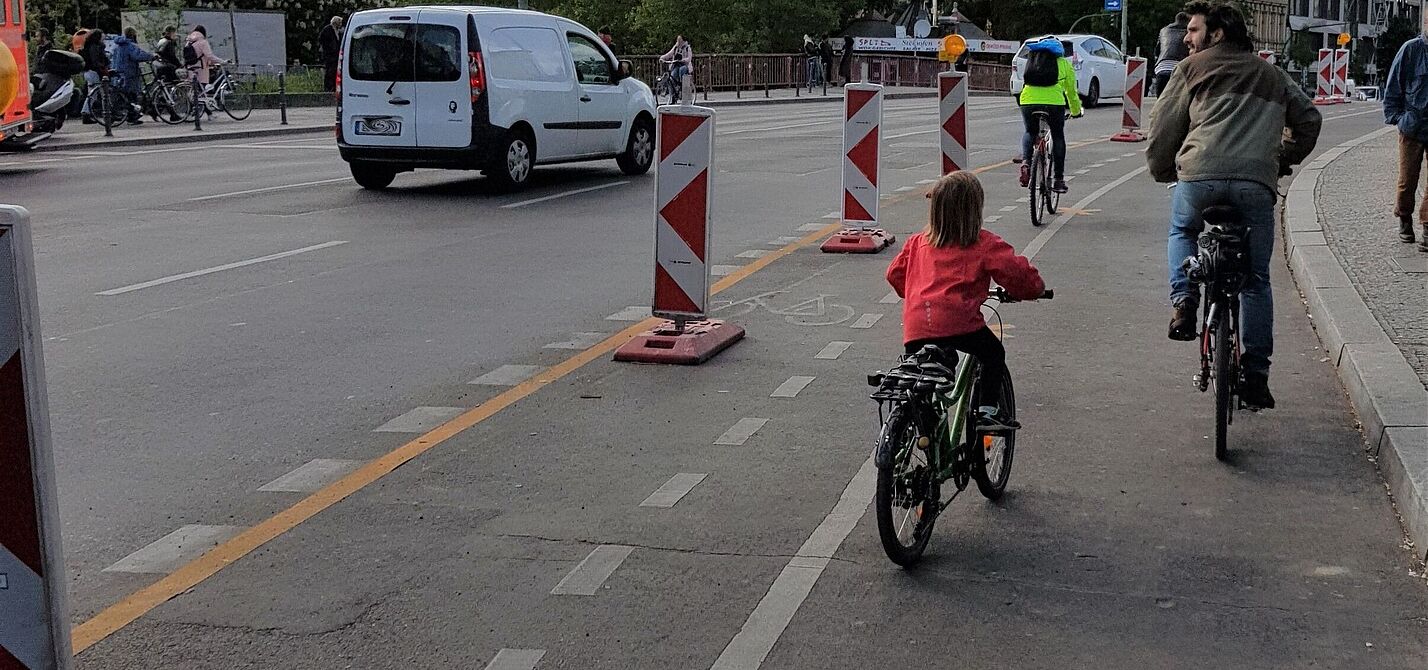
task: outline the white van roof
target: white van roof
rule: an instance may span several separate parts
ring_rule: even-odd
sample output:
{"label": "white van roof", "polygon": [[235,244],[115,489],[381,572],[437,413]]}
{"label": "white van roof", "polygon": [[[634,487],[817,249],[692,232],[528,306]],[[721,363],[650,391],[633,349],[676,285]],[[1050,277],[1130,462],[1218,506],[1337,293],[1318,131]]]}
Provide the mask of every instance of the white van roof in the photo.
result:
{"label": "white van roof", "polygon": [[445,11],[475,14],[500,15],[517,15],[545,17],[554,17],[551,15],[537,11],[498,7],[467,5],[412,5],[400,7],[371,9],[358,11],[354,14],[390,13],[408,11]]}

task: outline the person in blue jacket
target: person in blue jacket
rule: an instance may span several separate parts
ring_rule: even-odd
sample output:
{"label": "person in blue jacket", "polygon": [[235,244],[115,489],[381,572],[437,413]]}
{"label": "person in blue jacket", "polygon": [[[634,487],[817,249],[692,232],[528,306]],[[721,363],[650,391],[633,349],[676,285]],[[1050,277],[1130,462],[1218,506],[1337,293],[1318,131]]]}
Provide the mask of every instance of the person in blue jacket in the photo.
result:
{"label": "person in blue jacket", "polygon": [[[1383,110],[1386,123],[1397,127],[1399,134],[1399,175],[1395,213],[1399,219],[1399,236],[1403,243],[1415,242],[1414,220],[1416,193],[1423,163],[1428,149],[1428,80],[1428,33],[1428,14],[1424,14],[1424,33],[1405,42],[1395,56],[1388,74],[1384,94]],[[1428,191],[1423,198],[1417,209],[1422,230],[1417,249],[1428,253]]]}
{"label": "person in blue jacket", "polygon": [[[116,86],[129,95],[131,102],[136,103],[141,99],[143,82],[140,70],[140,63],[154,60],[154,55],[138,46],[137,33],[133,27],[125,28],[122,35],[115,38],[113,51],[110,57],[112,69],[120,75]],[[134,124],[142,123],[140,110],[136,108],[130,111],[129,123]]]}

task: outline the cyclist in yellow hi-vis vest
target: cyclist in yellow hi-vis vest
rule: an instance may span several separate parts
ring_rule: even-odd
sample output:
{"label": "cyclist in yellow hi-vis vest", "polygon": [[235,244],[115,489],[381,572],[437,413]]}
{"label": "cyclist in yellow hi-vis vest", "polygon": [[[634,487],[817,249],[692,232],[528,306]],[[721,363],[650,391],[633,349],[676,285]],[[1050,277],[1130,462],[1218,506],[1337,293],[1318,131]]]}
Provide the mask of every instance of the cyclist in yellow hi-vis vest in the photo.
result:
{"label": "cyclist in yellow hi-vis vest", "polygon": [[1080,117],[1082,112],[1073,65],[1065,56],[1069,43],[1063,43],[1051,35],[1028,45],[1029,54],[1023,79],[1025,84],[1018,98],[1026,130],[1022,142],[1022,162],[1020,170],[1020,185],[1026,187],[1030,179],[1033,141],[1039,130],[1035,116],[1036,112],[1046,112],[1053,143],[1053,166],[1054,178],[1053,191],[1064,194],[1067,190],[1064,174],[1066,151],[1064,127],[1068,107],[1071,117]]}

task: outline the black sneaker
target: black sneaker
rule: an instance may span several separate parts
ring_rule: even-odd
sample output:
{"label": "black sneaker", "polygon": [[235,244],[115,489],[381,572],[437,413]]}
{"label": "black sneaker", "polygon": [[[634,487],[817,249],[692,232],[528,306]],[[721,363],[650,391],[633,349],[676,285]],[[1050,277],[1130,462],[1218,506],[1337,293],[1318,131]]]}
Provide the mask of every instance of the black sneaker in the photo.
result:
{"label": "black sneaker", "polygon": [[1004,433],[1020,429],[1020,423],[1014,419],[1002,417],[999,408],[992,406],[982,406],[977,408],[975,425],[978,432],[989,433]]}
{"label": "black sneaker", "polygon": [[1275,408],[1275,401],[1268,387],[1267,375],[1252,373],[1245,373],[1242,378],[1239,392],[1240,400],[1246,408],[1252,411]]}
{"label": "black sneaker", "polygon": [[1068,192],[1069,188],[1064,179],[1056,179],[1053,184],[1052,191],[1059,194],[1064,194]]}
{"label": "black sneaker", "polygon": [[1196,339],[1197,334],[1197,318],[1196,313],[1198,305],[1192,302],[1184,301],[1174,307],[1169,327],[1168,338],[1177,341],[1192,341]]}

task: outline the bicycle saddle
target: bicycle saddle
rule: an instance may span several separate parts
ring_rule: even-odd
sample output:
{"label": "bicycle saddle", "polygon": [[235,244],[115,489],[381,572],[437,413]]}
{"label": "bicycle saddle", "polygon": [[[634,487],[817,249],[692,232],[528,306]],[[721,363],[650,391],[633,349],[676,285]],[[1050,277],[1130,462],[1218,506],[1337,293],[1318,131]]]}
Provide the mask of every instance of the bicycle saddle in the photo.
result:
{"label": "bicycle saddle", "polygon": [[1244,225],[1238,208],[1226,205],[1215,205],[1203,209],[1201,213],[1203,220],[1207,225],[1225,227],[1239,227]]}
{"label": "bicycle saddle", "polygon": [[929,344],[923,346],[908,359],[908,363],[915,365],[916,369],[926,375],[951,379],[955,374],[949,365],[955,366],[955,352],[950,353],[935,345]]}

